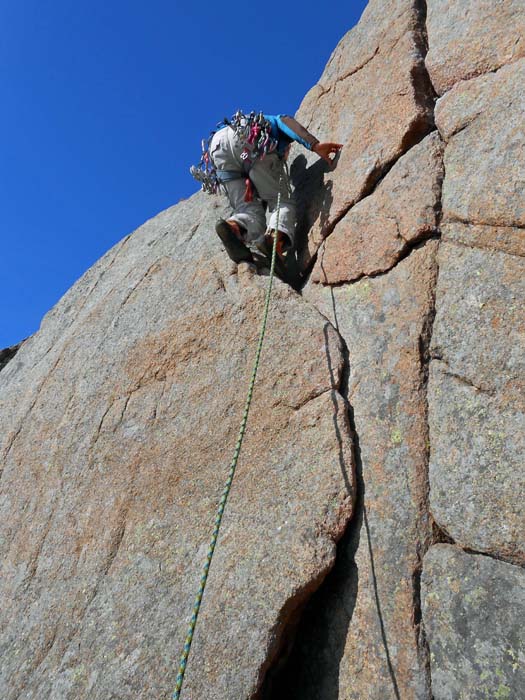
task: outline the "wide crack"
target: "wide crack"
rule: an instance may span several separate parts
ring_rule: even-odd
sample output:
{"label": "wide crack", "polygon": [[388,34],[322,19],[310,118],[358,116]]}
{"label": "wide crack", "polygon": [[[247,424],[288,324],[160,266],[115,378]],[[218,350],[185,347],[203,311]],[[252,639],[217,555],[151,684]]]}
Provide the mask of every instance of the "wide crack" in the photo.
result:
{"label": "wide crack", "polygon": [[[302,607],[302,615],[297,614],[288,635],[287,647],[267,672],[260,696],[261,700],[289,700],[301,697],[300,683],[308,685],[319,671],[311,661],[316,649],[308,648],[308,640],[317,647],[318,654],[322,655],[323,673],[323,698],[339,698],[339,665],[344,653],[348,630],[357,600],[358,571],[354,559],[363,533],[367,538],[373,578],[375,582],[374,563],[365,499],[365,489],[359,439],[353,415],[352,407],[348,404],[348,415],[353,435],[356,471],[356,504],[353,518],[338,546],[335,565],[320,587]],[[421,538],[417,547],[417,564],[412,574],[412,623],[415,634],[420,663],[425,674],[428,698],[432,700],[430,658],[430,652],[423,625],[421,598],[421,576],[424,556],[429,547],[439,539],[445,542],[445,538],[431,518],[429,504],[429,435],[427,390],[430,358],[430,344],[435,313],[435,295],[437,276],[437,267],[431,290],[431,299],[419,341],[421,385],[425,400],[426,445],[425,472],[419,485],[420,512],[418,518]],[[423,100],[435,102],[435,95],[424,62],[428,47],[426,28],[426,1],[420,0],[417,7],[420,45],[422,60],[413,71],[413,81]],[[430,133],[434,127],[423,129],[419,126],[406,136],[402,154],[370,175],[361,198],[371,194],[401,157]],[[391,681],[391,689],[397,700],[401,699],[398,681],[391,659],[381,611],[381,604],[376,590],[376,605],[380,623],[386,662]],[[406,246],[395,266],[431,238],[440,237],[441,209],[438,213],[436,231]],[[345,360],[341,394],[347,398],[350,368],[348,348],[342,338]],[[308,265],[304,278],[306,283],[317,259],[318,250]],[[331,224],[329,234],[348,212],[344,211]],[[377,274],[387,274],[391,269]]]}
{"label": "wide crack", "polygon": [[[268,668],[258,700],[289,700],[301,697],[301,690],[297,688],[297,676],[307,677],[301,646],[301,642],[311,637],[313,630],[323,638],[322,649],[329,645],[331,649],[330,659],[331,667],[325,671],[329,685],[337,676],[337,669],[339,661],[343,654],[347,627],[351,619],[353,610],[348,610],[346,616],[331,615],[333,606],[325,604],[327,596],[346,597],[349,584],[346,566],[351,566],[357,594],[357,571],[353,560],[359,544],[362,523],[366,517],[364,502],[364,489],[359,442],[359,437],[356,430],[352,407],[347,403],[347,415],[352,435],[355,470],[354,490],[355,498],[354,515],[337,547],[333,568],[324,579],[311,589],[308,598],[304,597],[295,608],[293,617],[290,621],[284,635],[280,653],[272,665]],[[350,372],[349,351],[344,339],[340,335],[344,362],[339,391],[345,398],[348,394],[348,387]],[[334,625],[339,626],[342,630],[334,644]],[[317,620],[318,616],[331,618],[318,625]],[[335,326],[338,331],[337,316]],[[347,622],[346,628],[344,622],[345,618]]]}
{"label": "wide crack", "polygon": [[433,329],[436,313],[436,296],[437,280],[439,272],[437,261],[431,288],[431,299],[419,338],[419,357],[422,392],[425,398],[424,409],[425,439],[426,448],[425,457],[425,470],[420,488],[419,502],[420,506],[418,530],[420,534],[420,546],[417,552],[418,563],[412,575],[413,611],[413,622],[421,664],[426,676],[428,697],[432,700],[431,658],[429,645],[426,635],[422,617],[421,582],[424,556],[434,541],[434,528],[435,524],[430,514],[430,477],[429,473],[430,457],[430,438],[428,388],[431,354],[430,349]]}

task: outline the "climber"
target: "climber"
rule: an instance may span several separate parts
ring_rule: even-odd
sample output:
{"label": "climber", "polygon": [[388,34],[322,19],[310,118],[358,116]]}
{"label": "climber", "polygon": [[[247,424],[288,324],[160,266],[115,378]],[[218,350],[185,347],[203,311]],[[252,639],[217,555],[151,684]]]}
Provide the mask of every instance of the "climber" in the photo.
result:
{"label": "climber", "polygon": [[[227,220],[219,219],[215,228],[230,258],[237,263],[242,261],[253,262],[254,258],[249,247],[255,248],[268,258],[270,257],[277,220],[277,199],[280,191],[279,228],[277,235],[277,274],[282,278],[290,275],[297,283],[298,272],[293,254],[295,223],[295,206],[285,163],[292,141],[298,142],[321,157],[332,167],[334,158],[343,145],[331,142],[321,143],[292,117],[284,115],[275,116],[252,112],[247,116],[239,110],[230,121],[226,119],[221,123],[219,131],[213,132],[207,148],[203,143],[203,156],[200,169],[192,168],[191,173],[203,183],[203,189],[217,192],[222,185],[233,211]],[[269,215],[269,225],[266,227],[266,210]]]}

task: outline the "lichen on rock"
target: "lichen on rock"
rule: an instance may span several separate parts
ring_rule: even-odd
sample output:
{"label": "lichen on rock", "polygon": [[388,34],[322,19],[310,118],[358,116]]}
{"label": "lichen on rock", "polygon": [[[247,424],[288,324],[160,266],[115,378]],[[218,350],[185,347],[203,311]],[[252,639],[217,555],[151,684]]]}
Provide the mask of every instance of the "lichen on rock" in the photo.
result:
{"label": "lichen on rock", "polygon": [[[320,138],[345,144],[334,170],[312,155],[292,150],[291,169],[299,206],[299,257],[308,278],[300,294],[277,280],[247,433],[210,574],[186,676],[183,698],[218,700],[427,700],[515,698],[525,695],[522,648],[524,538],[523,534],[524,336],[524,12],[518,1],[371,0],[359,24],[342,38],[321,77],[303,101],[297,117]],[[105,254],[43,319],[40,330],[16,350],[1,354],[0,397],[0,596],[0,688],[6,700],[171,697],[177,661],[241,418],[268,278],[247,264],[231,264],[213,232],[214,221],[226,211],[221,200],[198,194],[151,219]]]}

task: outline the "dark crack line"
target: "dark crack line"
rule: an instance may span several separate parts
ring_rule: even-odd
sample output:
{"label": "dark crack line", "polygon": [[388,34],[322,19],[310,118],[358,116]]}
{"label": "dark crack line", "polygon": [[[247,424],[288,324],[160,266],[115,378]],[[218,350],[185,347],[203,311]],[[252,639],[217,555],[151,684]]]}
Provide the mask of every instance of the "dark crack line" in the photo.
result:
{"label": "dark crack line", "polygon": [[265,663],[260,667],[255,690],[250,696],[248,700],[274,700],[274,682],[271,676],[282,670],[291,652],[295,639],[295,635],[301,616],[308,601],[315,592],[322,584],[333,565],[332,561],[332,565],[328,565],[315,579],[307,583],[290,598],[285,603],[281,609],[277,621],[270,631],[269,638],[273,640],[271,647],[268,651]]}
{"label": "dark crack line", "polygon": [[422,248],[430,241],[436,240],[441,241],[441,234],[439,229],[433,228],[430,233],[425,232],[419,237],[414,239],[401,250],[399,256],[393,264],[386,269],[381,269],[376,272],[364,273],[350,280],[345,280],[334,282],[323,283],[323,282],[315,283],[330,288],[339,288],[355,284],[366,279],[375,279],[387,275],[395,269],[400,264],[410,256],[414,251]]}
{"label": "dark crack line", "polygon": [[453,224],[458,223],[467,226],[476,226],[493,228],[525,230],[525,224],[521,222],[511,222],[503,223],[499,222],[481,221],[473,219],[469,219],[463,218],[457,215],[453,215],[442,223],[447,224]]}
{"label": "dark crack line", "polygon": [[308,404],[324,395],[337,389],[333,387],[327,387],[318,391],[314,391],[298,403],[291,404],[283,402],[279,404],[295,411],[299,411],[305,407]]}
{"label": "dark crack line", "polygon": [[344,74],[332,82],[329,86],[326,87],[320,86],[323,91],[319,98],[323,97],[325,95],[335,89],[338,84],[353,76],[362,70],[377,56],[380,51],[380,46],[378,45],[375,49],[373,53],[358,66],[348,71]]}
{"label": "dark crack line", "polygon": [[[421,390],[424,398],[425,451],[424,460],[424,474],[420,486],[418,522],[419,539],[416,552],[417,564],[412,576],[412,590],[413,624],[416,635],[416,642],[422,666],[425,673],[429,700],[432,700],[431,656],[430,649],[423,622],[421,592],[421,578],[423,567],[423,559],[433,541],[432,519],[430,509],[430,476],[429,472],[430,458],[430,436],[428,390],[431,355],[430,350],[433,330],[436,314],[436,298],[437,282],[439,274],[437,254],[434,261],[434,275],[431,284],[429,305],[418,339]],[[440,216],[438,216],[438,227],[440,222]]]}
{"label": "dark crack line", "polygon": [[445,375],[454,379],[460,383],[478,392],[494,398],[498,392],[494,389],[475,384],[472,380],[453,371],[451,369],[447,361],[434,351],[431,357],[432,362],[438,363],[438,364]]}
{"label": "dark crack line", "polygon": [[476,556],[480,556],[518,567],[518,568],[525,569],[525,555],[519,554],[514,557],[512,555],[506,556],[500,552],[488,551],[483,551],[477,550],[466,545],[462,545],[461,543],[456,541],[454,546],[456,546],[466,553]]}
{"label": "dark crack line", "polygon": [[363,503],[363,521],[367,538],[367,547],[369,556],[375,604],[380,627],[380,631],[388,670],[392,684],[392,689],[397,700],[401,700],[395,670],[392,663],[387,635],[382,612],[381,602],[378,589],[371,535],[368,520],[366,505]]}
{"label": "dark crack line", "polygon": [[[417,554],[417,565],[412,577],[413,609],[413,623],[416,634],[416,642],[426,680],[428,700],[433,700],[432,682],[431,651],[424,624],[422,609],[421,578],[424,558],[433,541],[433,522],[430,506],[430,435],[428,389],[431,357],[431,345],[437,308],[436,303],[437,286],[439,275],[439,263],[437,253],[434,262],[434,275],[431,284],[429,305],[418,340],[420,369],[421,388],[424,398],[424,415],[425,435],[424,478],[420,503],[418,528],[420,535]],[[427,0],[417,0],[416,5],[418,16],[418,30],[421,44],[420,48],[423,58],[420,77],[421,83],[426,89],[433,103],[433,119],[435,125],[435,105],[437,97],[425,61],[429,48],[427,21]],[[441,226],[443,215],[443,186],[445,178],[445,160],[443,151],[442,160],[442,175],[438,185],[440,189],[436,214],[436,238],[441,239]]]}
{"label": "dark crack line", "polygon": [[[513,252],[503,249],[503,248],[488,244],[484,245],[476,242],[470,243],[456,239],[447,237],[443,237],[443,242],[448,244],[458,246],[458,247],[470,250],[480,250],[507,255],[514,257],[521,258],[525,258],[525,253]],[[488,225],[480,224],[480,225],[489,227]],[[516,227],[508,227],[511,228],[518,228]]]}
{"label": "dark crack line", "polygon": [[[348,384],[349,366],[349,357],[348,348],[338,329],[337,315],[335,315],[335,325],[327,318],[323,329],[331,387],[320,395],[330,391],[333,403],[333,425],[339,448],[339,462],[346,491],[352,499],[354,506],[358,497],[357,479],[355,472],[357,457],[355,453],[357,442],[355,438],[354,428],[349,415],[351,409],[342,393]],[[316,578],[308,583],[291,599],[286,602],[283,611],[290,606],[293,611],[286,625],[281,624],[285,614],[281,614],[273,632],[273,636],[278,636],[279,642],[275,647],[275,651],[269,656],[261,671],[256,693],[252,696],[252,700],[275,700],[275,692],[279,696],[282,676],[286,672],[288,663],[294,647],[297,631],[307,604],[315,593],[320,589],[327,576],[332,572],[337,560],[338,548],[336,548],[332,561]],[[341,344],[343,363],[342,370],[338,374],[330,356],[329,328],[336,328]],[[348,473],[345,455],[345,440],[339,425],[341,418],[348,420],[353,457],[353,470],[352,479]],[[341,410],[336,397],[337,392],[343,397],[346,407],[346,416],[341,416]],[[344,539],[355,516],[354,512],[340,539]]]}
{"label": "dark crack line", "polygon": [[486,557],[500,562],[517,566],[521,568],[525,568],[525,554],[518,552],[515,554],[506,554],[499,551],[495,551],[491,550],[483,551],[476,549],[453,538],[443,524],[437,523],[431,513],[432,534],[432,546],[438,544],[446,544],[451,545],[468,554],[476,555]]}

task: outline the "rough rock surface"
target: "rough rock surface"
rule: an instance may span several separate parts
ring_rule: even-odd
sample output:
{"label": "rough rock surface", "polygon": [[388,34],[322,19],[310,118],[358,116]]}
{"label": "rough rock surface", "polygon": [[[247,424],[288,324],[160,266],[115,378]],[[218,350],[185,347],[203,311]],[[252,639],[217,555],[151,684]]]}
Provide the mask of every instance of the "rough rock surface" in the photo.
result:
{"label": "rough rock surface", "polygon": [[[345,144],[334,171],[299,146],[290,159],[303,241],[300,259],[314,270],[301,296],[277,282],[249,427],[199,619],[182,700],[439,700],[525,697],[522,619],[525,551],[523,499],[524,385],[525,79],[523,3],[516,0],[371,0],[359,24],[341,40],[316,86],[306,95],[297,117],[320,138]],[[242,410],[257,337],[266,278],[228,261],[211,229],[221,210],[217,201],[198,195],[154,218],[106,254],[46,317],[38,334],[25,341],[0,372],[0,560],[0,687],[6,700],[168,697]],[[354,517],[337,548],[357,494]]]}
{"label": "rough rock surface", "polygon": [[422,554],[431,537],[427,503],[427,439],[425,373],[419,346],[428,341],[433,304],[433,289],[437,272],[435,257],[437,242],[429,241],[386,275],[335,288],[312,284],[304,294],[331,320],[347,343],[350,369],[348,395],[359,440],[361,501],[358,516],[345,539],[333,573],[314,601],[298,634],[297,650],[286,678],[281,681],[278,698],[310,699],[340,697],[349,700],[367,699],[376,700],[423,698],[429,693],[425,648],[421,641],[415,605]]}
{"label": "rough rock surface", "polygon": [[[204,194],[157,216],[110,252],[64,298],[0,374],[1,425],[3,465],[1,512],[2,606],[0,634],[3,697],[7,699],[40,697],[104,699],[130,694],[143,698],[170,697],[176,666],[240,421],[259,328],[266,281],[241,265],[237,274],[210,232],[216,212]],[[339,337],[327,320],[280,282],[274,293],[266,344],[247,436],[204,601],[186,681],[187,697],[246,699],[256,692],[288,616],[332,565],[337,541],[352,511],[352,451],[346,407],[338,391],[343,363]]]}
{"label": "rough rock surface", "polygon": [[298,112],[297,118],[321,140],[335,141],[344,144],[335,170],[331,173],[325,163],[302,149],[292,164],[291,172],[296,185],[303,230],[310,230],[303,258],[306,263],[315,252],[326,235],[354,204],[371,190],[381,176],[395,160],[433,128],[431,91],[424,65],[425,42],[423,14],[416,0],[377,0],[368,4],[359,24],[340,41],[318,83],[306,96]]}
{"label": "rough rock surface", "polygon": [[433,133],[399,159],[372,194],[352,207],[320,249],[311,277],[312,281],[327,284],[334,284],[356,280],[365,275],[374,275],[392,268],[415,242],[436,232],[441,198],[441,183],[443,178],[442,153],[442,144],[438,134]]}
{"label": "rough rock surface", "polygon": [[425,557],[422,584],[423,613],[431,654],[432,687],[434,700],[485,700],[489,698],[497,700],[514,700],[523,697],[525,686],[525,633],[523,623],[525,612],[525,571],[521,568],[482,556],[465,553],[449,545],[438,545],[431,548]]}
{"label": "rough rock surface", "polygon": [[495,70],[525,55],[525,6],[522,0],[426,0],[427,8],[427,25],[429,49],[426,59],[426,64],[436,92],[441,95],[459,81],[469,79]]}
{"label": "rough rock surface", "polygon": [[456,222],[442,224],[441,228],[443,240],[453,242],[470,247],[501,251],[510,254],[525,257],[525,228],[483,225]]}
{"label": "rough rock surface", "polygon": [[469,548],[525,561],[525,539],[523,535],[525,476],[522,466],[525,448],[525,361],[523,350],[525,346],[525,259],[517,256],[443,243],[440,250],[440,273],[437,291],[437,309],[431,353],[439,359],[433,363],[429,390],[431,445],[430,475],[432,512],[438,522],[454,540]]}
{"label": "rough rock surface", "polygon": [[436,124],[447,145],[445,152],[445,179],[443,189],[443,220],[485,225],[515,227],[525,227],[525,130],[523,116],[525,109],[525,59],[490,74],[458,85],[437,102],[436,109]]}

